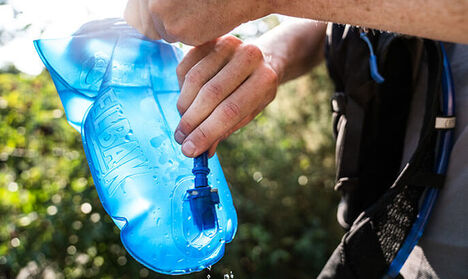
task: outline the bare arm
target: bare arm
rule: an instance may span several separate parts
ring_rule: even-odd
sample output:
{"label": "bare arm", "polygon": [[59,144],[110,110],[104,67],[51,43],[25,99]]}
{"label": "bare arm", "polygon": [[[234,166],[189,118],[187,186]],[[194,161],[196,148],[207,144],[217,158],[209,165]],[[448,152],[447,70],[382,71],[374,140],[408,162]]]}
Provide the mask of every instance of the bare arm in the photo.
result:
{"label": "bare arm", "polygon": [[274,29],[261,37],[256,45],[247,44],[232,36],[225,36],[193,48],[182,60],[177,69],[181,92],[177,105],[182,118],[175,132],[175,140],[182,145],[182,151],[186,156],[194,157],[207,150],[213,155],[219,142],[248,123],[273,100],[279,83],[293,78],[308,70],[311,66],[319,61],[323,55],[322,51],[325,25],[307,20],[283,25]]}
{"label": "bare arm", "polygon": [[326,21],[354,25],[417,36],[446,41],[468,43],[468,1],[464,0],[355,0],[311,0],[297,1],[277,0],[271,11],[292,16],[310,18]]}
{"label": "bare arm", "polygon": [[440,40],[453,42],[468,43],[468,0],[462,0],[215,0],[129,0],[125,15],[128,22],[142,33],[153,39],[163,38],[169,41],[180,41],[190,45],[198,45],[227,33],[240,24],[273,13],[324,21],[355,25]]}

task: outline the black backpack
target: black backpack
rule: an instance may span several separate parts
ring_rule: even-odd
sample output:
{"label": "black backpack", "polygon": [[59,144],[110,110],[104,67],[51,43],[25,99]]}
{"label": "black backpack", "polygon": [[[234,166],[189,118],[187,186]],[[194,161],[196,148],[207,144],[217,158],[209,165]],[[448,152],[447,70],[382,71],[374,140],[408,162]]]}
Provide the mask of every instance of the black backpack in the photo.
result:
{"label": "black backpack", "polygon": [[[338,207],[337,220],[347,231],[318,278],[383,278],[409,232],[418,214],[420,200],[429,187],[443,187],[444,176],[433,172],[437,140],[436,117],[440,115],[441,82],[443,66],[443,56],[438,42],[412,37],[334,24],[329,26],[326,48],[327,65],[336,90],[332,100],[333,124],[336,141],[336,162],[337,172],[335,189],[341,193],[342,199]],[[405,134],[411,101],[415,92],[425,93],[425,109],[422,129],[419,134],[418,146],[406,166],[401,170]],[[384,78],[383,83],[379,74]]]}

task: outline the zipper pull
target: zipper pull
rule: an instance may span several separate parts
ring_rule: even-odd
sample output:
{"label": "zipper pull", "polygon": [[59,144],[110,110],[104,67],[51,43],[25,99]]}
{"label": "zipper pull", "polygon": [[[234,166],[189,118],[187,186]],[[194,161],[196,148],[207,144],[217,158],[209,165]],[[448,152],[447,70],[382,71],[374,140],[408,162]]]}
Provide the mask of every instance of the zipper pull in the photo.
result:
{"label": "zipper pull", "polygon": [[372,44],[367,36],[367,33],[364,31],[360,33],[360,38],[364,40],[367,44],[369,48],[370,54],[369,60],[370,72],[372,78],[375,82],[379,84],[384,82],[384,78],[382,77],[378,71],[377,63],[377,59],[374,53]]}

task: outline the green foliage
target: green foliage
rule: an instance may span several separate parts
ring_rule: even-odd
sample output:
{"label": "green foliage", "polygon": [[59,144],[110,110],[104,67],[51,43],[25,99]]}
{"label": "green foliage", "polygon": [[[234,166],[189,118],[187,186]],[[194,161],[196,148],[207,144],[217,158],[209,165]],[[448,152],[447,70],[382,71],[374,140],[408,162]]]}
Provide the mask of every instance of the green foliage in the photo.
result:
{"label": "green foliage", "polygon": [[[94,187],[81,144],[80,135],[67,123],[54,87],[47,72],[33,78],[11,73],[0,73],[0,279],[29,275],[34,278],[134,278],[170,278],[147,270],[128,255],[120,243],[119,231],[103,210]],[[221,145],[218,152],[232,191],[239,218],[238,234],[232,243],[227,245],[225,257],[213,267],[212,278],[221,278],[231,270],[236,278],[310,278],[316,276],[342,234],[335,222],[336,197],[331,188],[333,181],[333,141],[330,130],[329,99],[331,88],[323,66],[310,75],[280,88],[277,99],[263,113]],[[204,272],[177,278],[207,278]]]}

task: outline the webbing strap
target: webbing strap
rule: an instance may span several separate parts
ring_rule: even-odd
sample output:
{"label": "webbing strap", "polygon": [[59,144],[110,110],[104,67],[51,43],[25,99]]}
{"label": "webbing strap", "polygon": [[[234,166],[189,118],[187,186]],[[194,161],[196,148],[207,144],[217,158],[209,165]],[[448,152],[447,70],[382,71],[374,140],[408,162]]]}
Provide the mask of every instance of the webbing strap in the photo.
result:
{"label": "webbing strap", "polygon": [[[343,103],[344,101],[344,111],[337,112],[342,115],[338,121],[338,130],[337,146],[340,150],[336,150],[337,162],[337,179],[348,177],[352,178],[354,177],[358,177],[359,173],[359,158],[363,124],[364,122],[364,111],[361,106],[348,96],[343,100],[344,95],[337,95],[341,97],[332,99],[332,105],[339,109],[343,108]],[[337,102],[334,105],[333,102]]]}
{"label": "webbing strap", "polygon": [[337,219],[341,226],[347,229],[360,212],[348,207],[347,205],[360,197],[353,194],[357,189],[360,166],[361,142],[362,133],[364,122],[364,109],[349,96],[347,96],[342,93],[335,93],[332,102],[332,109],[334,113],[334,126],[336,138],[336,181],[335,189],[343,192],[341,206],[339,206],[337,213]]}
{"label": "webbing strap", "polygon": [[404,183],[410,186],[425,187],[438,188],[442,188],[444,184],[445,180],[445,175],[437,174],[433,172],[429,172],[421,170],[420,171],[416,171],[413,175],[407,178],[406,178]]}

